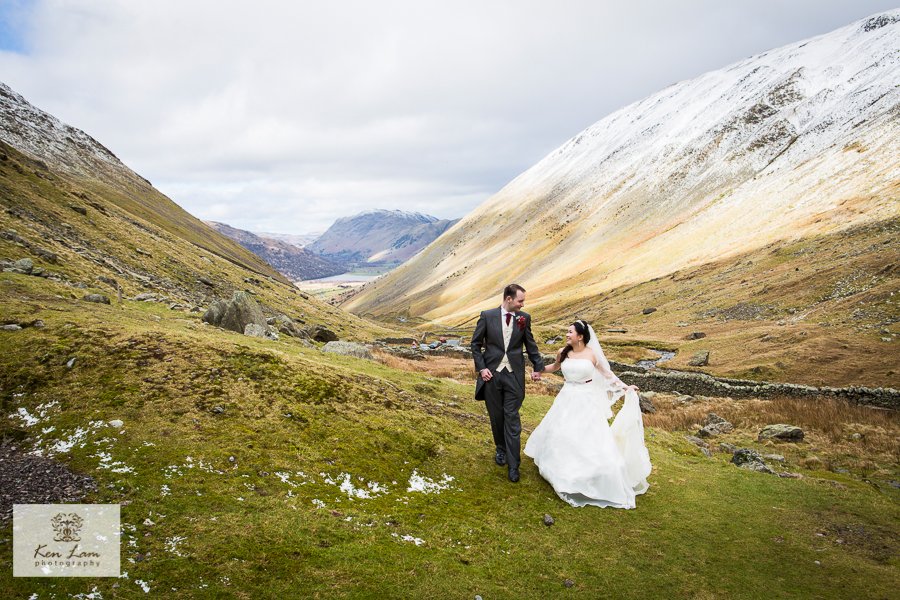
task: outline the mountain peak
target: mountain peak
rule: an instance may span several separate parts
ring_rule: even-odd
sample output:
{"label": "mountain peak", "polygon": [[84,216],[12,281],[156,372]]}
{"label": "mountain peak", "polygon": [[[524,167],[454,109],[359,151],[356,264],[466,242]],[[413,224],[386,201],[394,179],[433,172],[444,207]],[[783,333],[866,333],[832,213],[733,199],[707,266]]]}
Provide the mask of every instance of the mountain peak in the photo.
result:
{"label": "mountain peak", "polygon": [[777,48],[671,86],[611,114],[576,135],[491,197],[440,239],[399,270],[370,285],[345,305],[351,310],[372,313],[393,311],[398,303],[409,305],[410,315],[433,319],[463,319],[476,307],[495,303],[497,291],[508,281],[518,281],[533,291],[531,305],[604,292],[761,247],[775,240],[831,232],[895,215],[900,131],[896,107],[900,101],[900,9],[859,21],[827,34]]}

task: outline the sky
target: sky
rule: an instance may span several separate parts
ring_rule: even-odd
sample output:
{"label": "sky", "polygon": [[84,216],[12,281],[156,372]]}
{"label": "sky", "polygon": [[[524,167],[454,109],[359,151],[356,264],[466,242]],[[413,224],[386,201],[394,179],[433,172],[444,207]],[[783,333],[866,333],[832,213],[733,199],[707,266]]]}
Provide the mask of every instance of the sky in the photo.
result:
{"label": "sky", "polygon": [[313,1],[245,0],[0,0],[0,79],[38,107],[93,136],[137,172],[193,215],[253,231],[299,234],[322,232],[337,218],[376,208],[420,212],[443,218],[462,217],[571,137],[614,111],[670,85],[770,49],[833,30],[898,4],[873,0],[630,0],[626,3],[603,0]]}

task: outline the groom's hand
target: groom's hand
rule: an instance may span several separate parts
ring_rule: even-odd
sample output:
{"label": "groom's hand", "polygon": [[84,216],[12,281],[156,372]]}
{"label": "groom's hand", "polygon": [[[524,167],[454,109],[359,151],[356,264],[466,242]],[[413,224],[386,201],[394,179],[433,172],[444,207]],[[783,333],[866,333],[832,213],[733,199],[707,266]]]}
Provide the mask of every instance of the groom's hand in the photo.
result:
{"label": "groom's hand", "polygon": [[541,372],[533,371],[531,376],[532,380],[533,381],[537,382],[542,380],[542,377]]}
{"label": "groom's hand", "polygon": [[480,371],[480,373],[482,380],[486,382],[491,380],[493,376],[490,370],[486,368]]}

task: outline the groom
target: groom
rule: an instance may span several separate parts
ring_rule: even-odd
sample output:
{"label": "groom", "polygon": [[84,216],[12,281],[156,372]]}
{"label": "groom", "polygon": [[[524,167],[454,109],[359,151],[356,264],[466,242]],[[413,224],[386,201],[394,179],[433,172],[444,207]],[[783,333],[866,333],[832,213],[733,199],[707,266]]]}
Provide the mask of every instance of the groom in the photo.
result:
{"label": "groom", "polygon": [[525,289],[515,283],[504,288],[502,305],[498,308],[484,311],[480,314],[472,339],[471,346],[476,369],[479,373],[476,383],[475,398],[486,402],[496,449],[495,462],[499,465],[507,464],[509,481],[519,482],[520,446],[521,426],[519,412],[525,393],[525,363],[523,353],[523,345],[533,366],[532,380],[539,381],[544,367],[541,355],[531,331],[531,316],[520,310],[525,304]]}

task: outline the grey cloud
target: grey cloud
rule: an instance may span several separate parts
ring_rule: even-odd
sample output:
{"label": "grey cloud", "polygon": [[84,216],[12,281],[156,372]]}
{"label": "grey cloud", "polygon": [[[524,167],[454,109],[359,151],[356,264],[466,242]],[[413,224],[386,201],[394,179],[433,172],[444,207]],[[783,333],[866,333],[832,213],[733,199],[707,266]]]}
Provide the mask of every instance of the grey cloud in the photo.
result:
{"label": "grey cloud", "polygon": [[27,53],[0,52],[0,78],[37,105],[93,135],[173,199],[200,218],[220,220],[242,228],[295,233],[326,228],[335,218],[373,207],[416,210],[444,217],[462,216],[571,136],[613,111],[671,84],[771,48],[836,28],[893,5],[879,1],[802,0],[788,3],[772,0],[661,2],[459,2],[231,2],[213,1],[97,2],[74,0],[63,4],[40,0],[34,4],[23,31]]}

